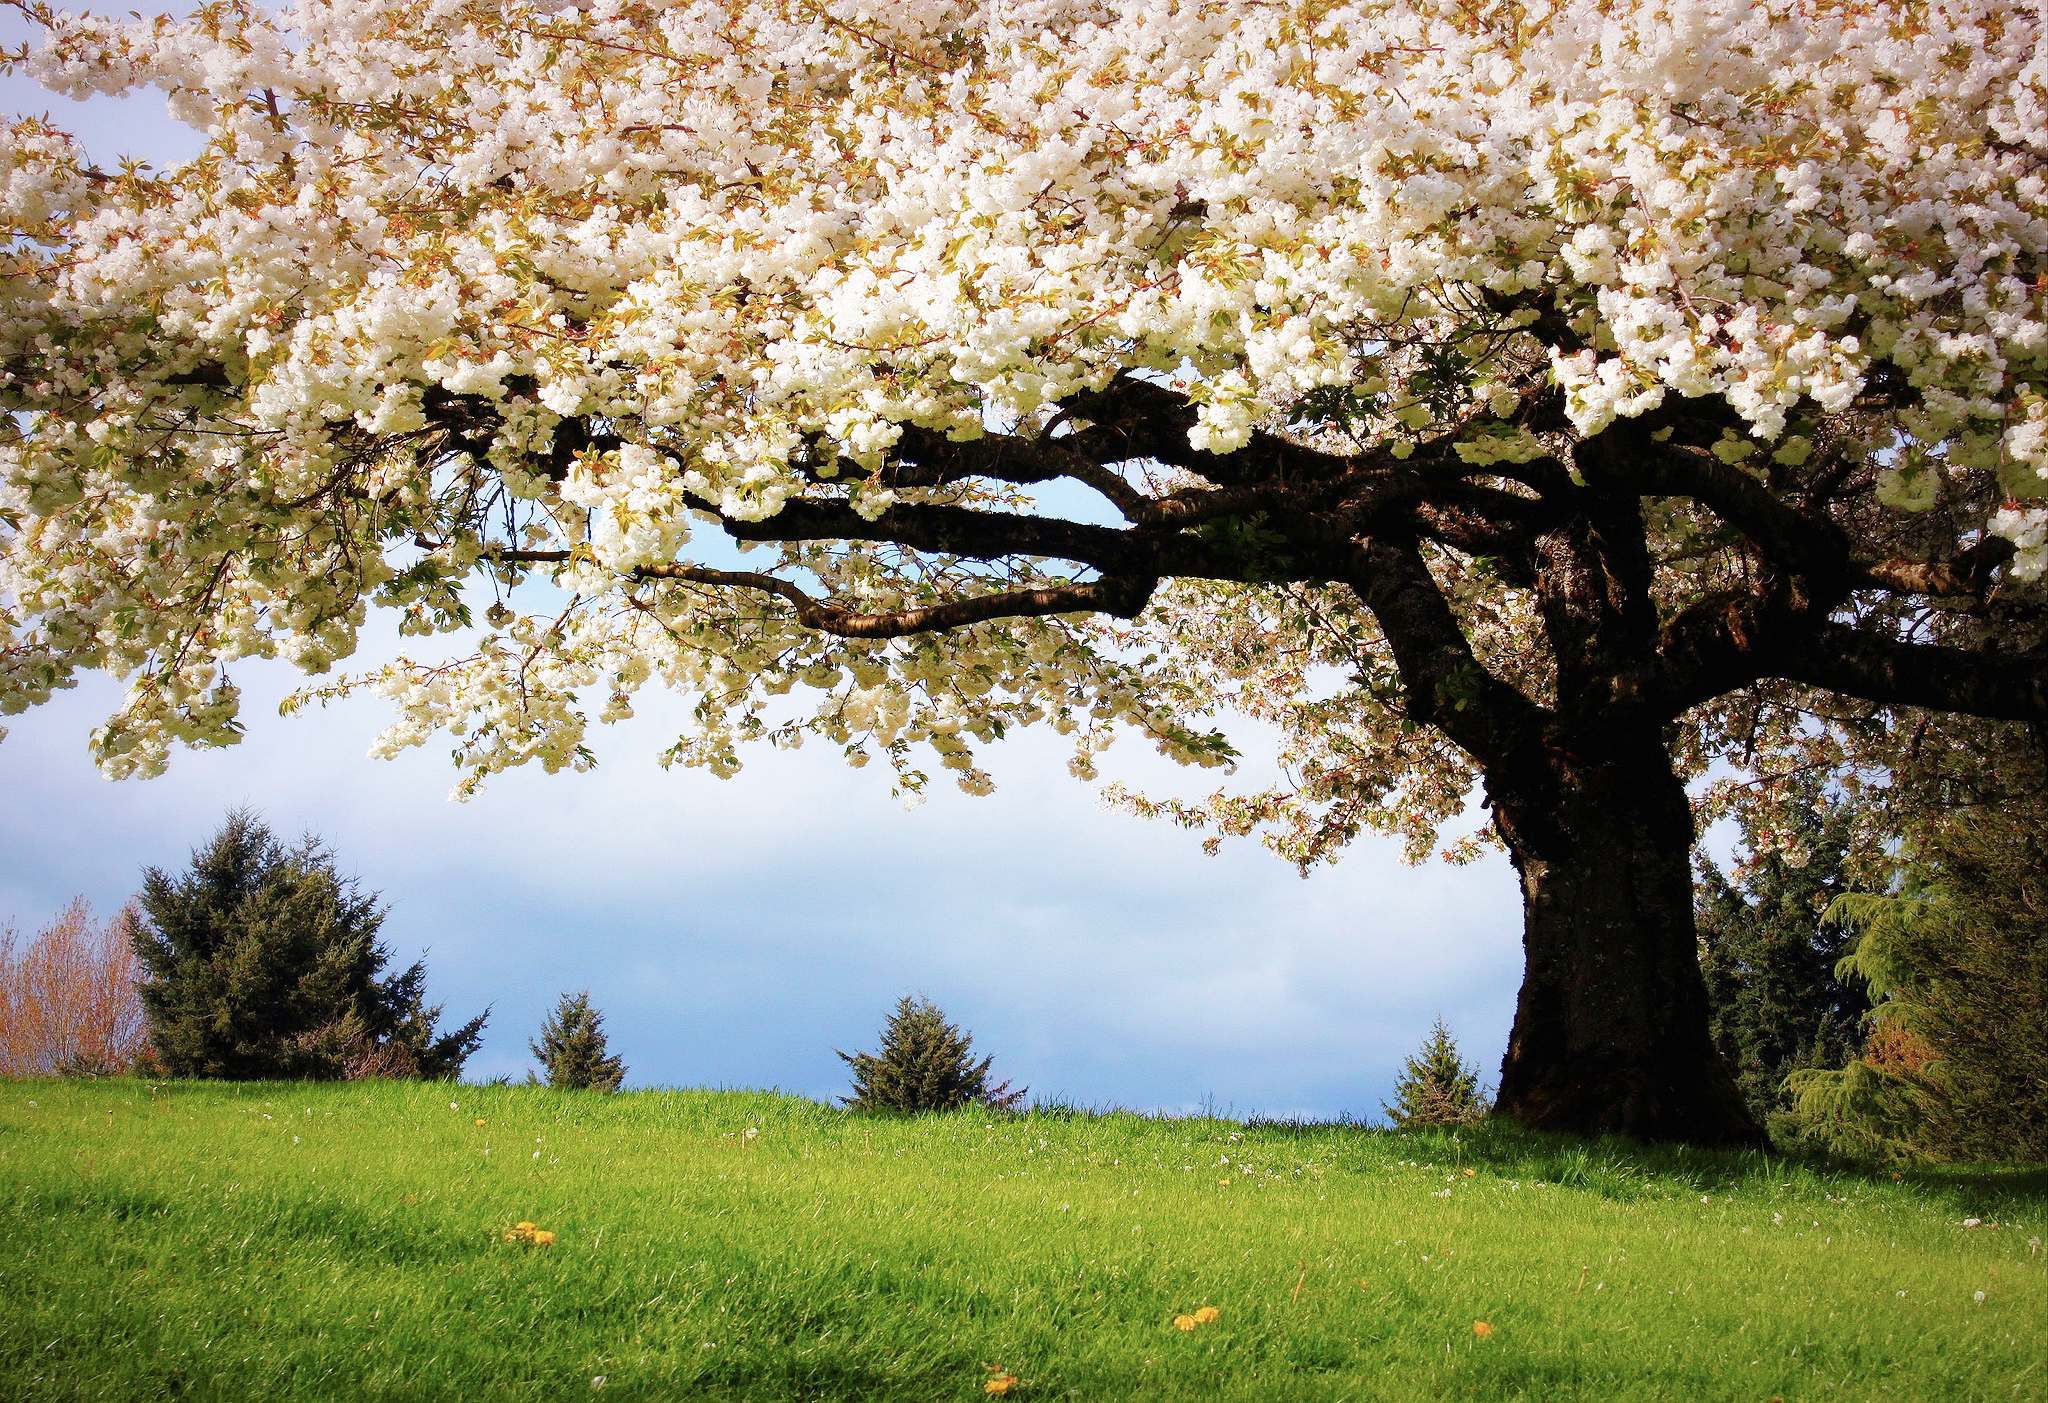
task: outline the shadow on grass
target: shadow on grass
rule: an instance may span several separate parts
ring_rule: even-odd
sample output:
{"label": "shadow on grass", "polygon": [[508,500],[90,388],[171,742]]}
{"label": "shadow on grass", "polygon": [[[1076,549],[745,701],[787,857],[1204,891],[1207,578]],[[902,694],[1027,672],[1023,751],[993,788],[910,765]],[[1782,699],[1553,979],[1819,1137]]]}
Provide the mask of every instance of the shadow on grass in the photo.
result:
{"label": "shadow on grass", "polygon": [[1978,1215],[2013,1208],[2038,1210],[2048,1206],[2048,1166],[2019,1164],[1925,1165],[1906,1170],[1837,1158],[1758,1151],[1705,1150],[1677,1145],[1649,1145],[1615,1137],[1587,1140],[1567,1135],[1532,1131],[1508,1121],[1491,1120],[1456,1130],[1414,1131],[1374,1130],[1363,1133],[1390,1141],[1405,1158],[1424,1158],[1487,1169],[1510,1178],[1542,1181],[1622,1200],[1660,1192],[1677,1185],[1703,1192],[1769,1184],[1835,1190],[1880,1187],[1899,1183]]}

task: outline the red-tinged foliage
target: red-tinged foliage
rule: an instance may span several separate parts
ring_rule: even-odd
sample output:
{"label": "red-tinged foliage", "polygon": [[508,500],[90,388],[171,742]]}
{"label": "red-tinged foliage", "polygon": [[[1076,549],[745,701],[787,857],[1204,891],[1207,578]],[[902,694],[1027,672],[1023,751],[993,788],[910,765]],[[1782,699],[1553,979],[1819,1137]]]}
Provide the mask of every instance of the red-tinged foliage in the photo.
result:
{"label": "red-tinged foliage", "polygon": [[0,1074],[15,1077],[88,1074],[107,1075],[130,1072],[145,1049],[146,1022],[137,992],[138,967],[131,943],[136,912],[127,906],[101,925],[94,922],[89,904],[81,896],[17,951],[18,934],[11,928],[0,932]]}

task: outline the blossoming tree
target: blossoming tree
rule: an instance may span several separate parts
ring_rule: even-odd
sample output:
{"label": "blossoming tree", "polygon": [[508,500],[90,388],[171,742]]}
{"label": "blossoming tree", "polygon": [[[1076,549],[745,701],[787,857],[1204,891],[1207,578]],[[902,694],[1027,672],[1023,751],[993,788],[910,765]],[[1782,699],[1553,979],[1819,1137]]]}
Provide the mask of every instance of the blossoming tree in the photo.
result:
{"label": "blossoming tree", "polygon": [[921,784],[924,754],[982,790],[973,746],[1038,721],[1074,736],[1078,773],[1119,725],[1202,765],[1231,759],[1204,717],[1229,704],[1282,720],[1300,764],[1290,789],[1179,807],[1183,820],[1275,829],[1284,850],[1311,858],[1365,826],[1405,833],[1419,854],[1478,782],[1525,891],[1528,965],[1498,1105],[1531,1125],[1728,1144],[1759,1135],[1708,1040],[1692,920],[1688,777],[1828,738],[1880,747],[1904,710],[2048,722],[2037,578],[2048,561],[2048,185],[2042,11],[2001,0],[705,0],[303,0],[287,13],[221,0],[184,22],[80,19],[10,0],[41,32],[12,62],[74,97],[155,85],[208,144],[177,171],[100,170],[47,119],[16,119],[0,156],[0,618],[0,706],[19,711],[92,668],[128,679],[127,704],[93,738],[107,771],[154,773],[173,744],[226,744],[238,731],[230,662],[280,654],[316,674],[350,653],[370,603],[399,609],[404,633],[466,640],[362,677],[397,703],[386,751],[452,732],[467,785],[514,764],[586,765],[586,720],[621,717],[649,681],[699,698],[672,759],[731,772],[740,740],[824,738]]}

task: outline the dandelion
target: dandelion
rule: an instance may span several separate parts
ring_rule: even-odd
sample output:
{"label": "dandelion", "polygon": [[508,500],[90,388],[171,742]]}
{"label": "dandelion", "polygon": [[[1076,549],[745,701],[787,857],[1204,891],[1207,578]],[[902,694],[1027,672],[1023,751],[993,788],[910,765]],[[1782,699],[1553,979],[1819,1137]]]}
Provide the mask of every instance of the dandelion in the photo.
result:
{"label": "dandelion", "polygon": [[531,1235],[531,1242],[537,1246],[552,1246],[556,1240],[556,1233],[546,1230],[536,1230]]}
{"label": "dandelion", "polygon": [[1220,1318],[1220,1310],[1213,1306],[1204,1306],[1196,1311],[1194,1315],[1195,1320],[1201,1324],[1216,1323]]}
{"label": "dandelion", "polygon": [[523,1233],[533,1232],[537,1225],[529,1221],[521,1221],[515,1225],[515,1231]]}
{"label": "dandelion", "polygon": [[1219,1187],[1228,1187],[1232,1181],[1226,1177],[1217,1181]]}
{"label": "dandelion", "polygon": [[1195,1330],[1199,1323],[1194,1315],[1188,1314],[1174,1316],[1173,1323],[1176,1328],[1183,1332],[1191,1332]]}
{"label": "dandelion", "polygon": [[1475,1336],[1483,1339],[1491,1336],[1494,1332],[1493,1327],[1487,1322],[1483,1320],[1474,1321],[1472,1329]]}
{"label": "dandelion", "polygon": [[1016,1376],[1007,1372],[1000,1372],[984,1383],[984,1393],[990,1395],[1006,1395],[1018,1382]]}
{"label": "dandelion", "polygon": [[1464,1169],[1464,1174],[1468,1177],[1476,1177],[1476,1170],[1471,1168]]}
{"label": "dandelion", "polygon": [[475,1125],[479,1127],[484,1127],[487,1123],[485,1119],[480,1117],[475,1119]]}

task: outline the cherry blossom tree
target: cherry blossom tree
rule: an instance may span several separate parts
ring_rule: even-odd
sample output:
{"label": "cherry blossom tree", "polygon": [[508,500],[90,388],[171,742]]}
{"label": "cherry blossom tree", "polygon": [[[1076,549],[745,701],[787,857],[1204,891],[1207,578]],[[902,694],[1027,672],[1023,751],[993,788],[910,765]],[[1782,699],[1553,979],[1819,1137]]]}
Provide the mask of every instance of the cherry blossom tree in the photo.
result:
{"label": "cherry blossom tree", "polygon": [[1530,1125],[1720,1144],[1760,1135],[1709,1041],[1692,917],[1689,783],[1719,759],[1751,773],[1786,755],[1878,765],[1917,716],[2048,722],[2039,578],[2048,560],[2048,131],[2042,9],[2005,0],[890,0],[305,0],[286,12],[225,0],[182,22],[82,19],[9,0],[40,32],[10,63],[73,97],[155,86],[208,145],[179,170],[101,169],[46,118],[16,119],[1,155],[0,706],[16,712],[93,668],[127,679],[127,703],[92,739],[109,774],[153,774],[174,746],[228,744],[239,732],[233,662],[280,655],[317,674],[350,655],[371,604],[452,645],[309,693],[370,685],[397,705],[385,753],[452,732],[466,790],[509,765],[586,766],[586,733],[655,682],[698,699],[670,759],[730,774],[743,739],[824,740],[920,786],[931,761],[983,791],[976,747],[1033,722],[1072,736],[1078,775],[1120,727],[1195,765],[1228,765],[1219,707],[1281,721],[1292,779],[1269,793],[1127,802],[1321,857],[1361,830],[1399,832],[1423,855],[1478,785],[1526,894],[1527,971],[1497,1105]]}

